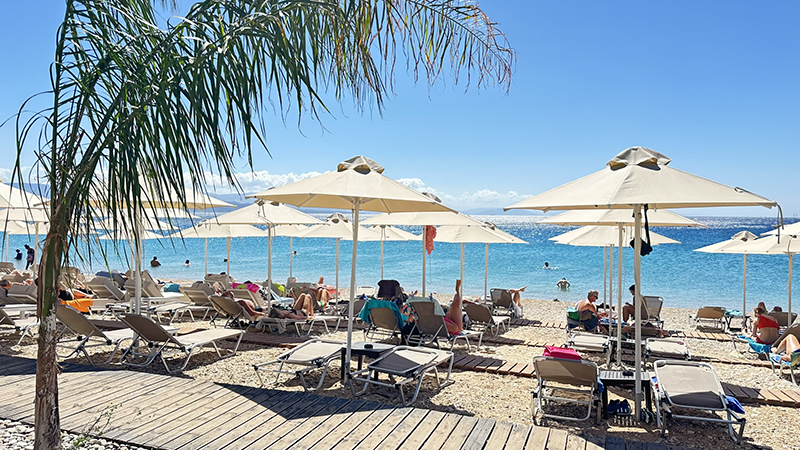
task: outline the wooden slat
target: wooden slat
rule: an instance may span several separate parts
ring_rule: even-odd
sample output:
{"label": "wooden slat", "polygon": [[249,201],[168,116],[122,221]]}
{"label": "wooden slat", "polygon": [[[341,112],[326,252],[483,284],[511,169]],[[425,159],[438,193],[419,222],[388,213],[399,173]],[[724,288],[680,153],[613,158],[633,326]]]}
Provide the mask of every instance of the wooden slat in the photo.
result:
{"label": "wooden slat", "polygon": [[[531,430],[530,426],[513,423],[511,428],[505,448],[508,450],[519,450],[524,448]],[[487,446],[487,450],[491,448]]]}
{"label": "wooden slat", "polygon": [[566,447],[568,434],[565,430],[557,429],[551,429],[548,438],[546,446],[546,450],[564,450]]}
{"label": "wooden slat", "polygon": [[449,437],[451,433],[456,427],[463,416],[453,414],[449,414],[442,418],[439,424],[423,445],[422,450],[440,450]]}
{"label": "wooden slat", "polygon": [[525,450],[545,450],[550,430],[549,428],[545,427],[533,426],[531,429],[526,446],[525,445]]}
{"label": "wooden slat", "polygon": [[472,431],[468,436],[464,444],[462,445],[461,450],[482,450],[486,442],[495,426],[496,422],[494,419],[479,419]]}
{"label": "wooden slat", "polygon": [[404,443],[407,438],[416,432],[415,430],[420,423],[426,420],[428,411],[424,409],[415,408],[391,431],[377,447],[383,450],[395,449],[400,448],[405,448]]}
{"label": "wooden slat", "polygon": [[336,447],[345,440],[349,440],[349,442],[341,444],[341,448],[347,448],[350,443],[350,448],[354,447],[368,430],[364,424],[375,424],[379,423],[387,417],[394,408],[387,405],[380,405],[373,403],[366,403],[363,407],[349,416],[330,432],[329,432],[316,442],[306,448],[317,450],[328,450]]}
{"label": "wooden slat", "polygon": [[497,373],[502,374],[508,374],[513,368],[517,363],[512,361],[507,361],[501,366],[497,369]]}
{"label": "wooden slat", "polygon": [[447,440],[441,448],[444,450],[457,450],[461,448],[467,438],[478,423],[479,419],[472,417],[466,416],[461,418],[457,426],[453,430]]}
{"label": "wooden slat", "polygon": [[[509,438],[513,424],[506,422],[496,422],[494,428],[485,443],[485,449],[494,449],[503,450]],[[518,447],[508,447],[518,449],[522,447],[520,444]],[[478,447],[479,450],[483,447]],[[469,445],[469,440],[467,442]]]}
{"label": "wooden slat", "polygon": [[430,411],[427,415],[424,420],[420,422],[416,429],[407,438],[403,443],[401,448],[404,450],[419,450],[430,437],[439,424],[446,415],[445,413],[438,411]]}
{"label": "wooden slat", "polygon": [[587,441],[581,437],[573,434],[568,434],[565,450],[585,450]]}
{"label": "wooden slat", "polygon": [[397,424],[405,418],[414,408],[403,407],[394,409],[386,419],[377,424],[373,424],[367,429],[372,428],[356,446],[352,447],[336,447],[341,449],[350,448],[364,450],[374,450],[379,448],[380,444],[394,429]]}

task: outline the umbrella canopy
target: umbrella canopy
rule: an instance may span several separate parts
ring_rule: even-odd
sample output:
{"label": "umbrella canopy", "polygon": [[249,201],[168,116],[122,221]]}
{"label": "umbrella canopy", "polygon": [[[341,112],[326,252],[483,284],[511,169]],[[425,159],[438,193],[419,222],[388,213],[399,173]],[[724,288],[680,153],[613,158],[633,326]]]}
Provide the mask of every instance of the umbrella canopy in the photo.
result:
{"label": "umbrella canopy", "polygon": [[434,200],[383,175],[384,168],[372,160],[359,155],[339,164],[336,172],[330,172],[273,189],[254,195],[254,197],[291,204],[299,207],[303,206],[353,210],[353,253],[351,269],[350,296],[348,320],[348,332],[344,372],[349,374],[349,368],[352,344],[353,306],[355,298],[359,214],[362,210],[382,212],[441,211],[451,210]]}
{"label": "umbrella canopy", "polygon": [[[706,246],[695,250],[695,251],[709,253],[731,253],[730,250],[734,249],[744,242],[753,241],[759,237],[750,232],[745,230],[735,234],[730,239]],[[742,312],[744,321],[747,310],[746,305],[746,297],[747,253],[743,253],[743,307]]]}
{"label": "umbrella canopy", "polygon": [[796,223],[785,225],[769,232],[763,233],[762,232],[762,236],[769,235],[787,234],[788,235],[796,235],[800,234],[800,222],[796,222]]}
{"label": "umbrella canopy", "polygon": [[461,266],[460,277],[462,290],[464,285],[464,243],[485,243],[485,281],[484,298],[487,298],[488,292],[488,245],[491,243],[503,243],[508,244],[512,243],[527,244],[527,242],[502,231],[498,230],[494,224],[486,223],[480,226],[442,226],[437,229],[437,239],[442,242],[455,243],[461,243]]}
{"label": "umbrella canopy", "polygon": [[14,187],[8,184],[0,182],[0,208],[28,208],[38,206],[43,203],[43,199],[37,195],[31,194],[23,190]]}
{"label": "umbrella canopy", "polygon": [[17,221],[37,223],[45,223],[49,222],[46,209],[39,207],[32,207],[30,208],[11,208],[0,210],[0,218],[10,221]]}
{"label": "umbrella canopy", "polygon": [[[271,259],[272,253],[272,238],[275,234],[275,227],[279,225],[296,225],[319,224],[324,222],[298,210],[278,202],[270,202],[260,199],[253,204],[219,216],[213,220],[220,224],[268,225],[268,263],[267,278],[268,284],[272,283]],[[292,275],[292,263],[290,259],[290,278]],[[291,254],[292,236],[290,234],[290,253]]]}
{"label": "umbrella canopy", "polygon": [[[586,226],[591,225],[634,225],[634,218],[630,210],[614,209],[607,209],[605,210],[574,210],[561,213],[555,216],[546,218],[537,222],[539,224],[572,225]],[[704,225],[668,210],[651,210],[647,212],[650,226],[689,227],[704,227]]]}
{"label": "umbrella canopy", "polygon": [[[593,246],[597,247],[618,245],[619,239],[618,228],[607,226],[585,226],[548,239],[560,244],[576,246]],[[679,244],[680,242],[651,231],[650,234],[650,245],[669,244]],[[633,239],[634,232],[631,226],[623,227],[623,243]]]}
{"label": "umbrella canopy", "polygon": [[[633,147],[624,150],[607,163],[604,169],[512,205],[504,209],[537,209],[545,211],[553,210],[588,209],[632,209],[634,217],[634,267],[636,330],[635,348],[639,348],[641,341],[641,322],[640,305],[642,301],[641,292],[641,211],[644,204],[654,209],[699,207],[740,206],[764,206],[769,208],[778,205],[772,201],[739,188],[733,188],[667,166],[672,161],[664,155],[644,147]],[[641,405],[641,352],[635,352],[635,384],[636,388],[635,417],[640,417]]]}

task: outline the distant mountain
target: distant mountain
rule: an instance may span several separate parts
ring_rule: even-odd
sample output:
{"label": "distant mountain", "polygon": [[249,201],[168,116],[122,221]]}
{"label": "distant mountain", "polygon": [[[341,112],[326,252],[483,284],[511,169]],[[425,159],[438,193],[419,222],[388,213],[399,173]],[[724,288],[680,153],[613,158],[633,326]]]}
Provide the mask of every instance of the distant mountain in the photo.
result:
{"label": "distant mountain", "polygon": [[543,215],[542,211],[520,209],[516,209],[506,212],[501,208],[480,208],[476,209],[472,209],[460,211],[469,215],[504,215],[508,216],[531,215]]}

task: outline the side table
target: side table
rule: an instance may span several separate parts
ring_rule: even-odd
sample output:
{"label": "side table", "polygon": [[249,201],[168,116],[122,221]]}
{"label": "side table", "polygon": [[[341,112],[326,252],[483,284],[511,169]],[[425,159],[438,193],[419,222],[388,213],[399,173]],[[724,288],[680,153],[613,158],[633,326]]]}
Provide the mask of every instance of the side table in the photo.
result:
{"label": "side table", "polygon": [[[365,356],[371,359],[375,359],[379,357],[384,353],[395,347],[394,345],[382,343],[370,343],[362,341],[357,342],[353,342],[351,348],[351,356],[358,356],[358,370],[361,370],[363,365],[363,360]],[[343,382],[345,379],[345,374],[344,370],[346,359],[346,346],[344,344],[341,350],[341,363],[342,371],[341,378]],[[371,345],[371,348],[365,348],[367,344]]]}
{"label": "side table", "polygon": [[[602,414],[604,419],[608,419],[608,413],[607,409],[608,403],[608,386],[635,387],[635,375],[632,370],[630,375],[624,376],[623,371],[615,370],[610,371],[599,371],[599,380],[604,384],[604,389],[602,393]],[[652,411],[651,381],[651,375],[646,371],[642,373],[641,384],[646,401],[646,405],[647,409]]]}

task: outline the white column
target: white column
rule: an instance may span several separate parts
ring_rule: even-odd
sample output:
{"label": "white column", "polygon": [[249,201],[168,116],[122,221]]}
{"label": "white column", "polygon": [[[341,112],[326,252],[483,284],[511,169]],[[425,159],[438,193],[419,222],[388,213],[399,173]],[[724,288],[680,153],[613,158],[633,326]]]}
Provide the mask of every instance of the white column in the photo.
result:
{"label": "white column", "polygon": [[[335,296],[338,301],[339,296],[339,292],[338,288],[339,284],[339,262],[340,238],[336,238],[336,266],[335,289]],[[356,242],[354,240],[353,244],[354,248],[356,246]],[[354,235],[357,235],[357,231],[354,231]],[[353,264],[355,261],[353,259]]]}
{"label": "white column", "polygon": [[488,262],[489,260],[488,255],[489,245],[487,242],[485,245],[485,276],[484,297],[483,297],[485,301],[488,297]]}
{"label": "white column", "polygon": [[635,365],[634,369],[635,377],[635,419],[639,421],[641,409],[642,392],[641,381],[642,377],[641,344],[642,339],[641,332],[641,306],[642,302],[641,273],[641,224],[642,220],[641,213],[642,205],[634,205],[634,214],[635,218],[634,223],[634,271],[635,293],[635,346],[634,350],[635,358]]}
{"label": "white column", "polygon": [[618,253],[617,276],[618,282],[617,284],[618,288],[617,299],[618,309],[617,332],[617,364],[621,366],[622,365],[621,358],[621,353],[622,305],[622,279],[623,257],[623,224],[618,224]]}
{"label": "white column", "polygon": [[345,374],[345,383],[351,383],[349,378],[351,357],[353,322],[356,282],[357,251],[358,237],[359,212],[361,200],[356,198],[353,205],[354,209],[353,244],[351,271],[350,289],[348,307],[348,327],[346,349],[346,356],[343,370]]}
{"label": "white column", "polygon": [[422,297],[426,297],[426,228],[424,225],[422,228],[422,237],[422,290]]}

